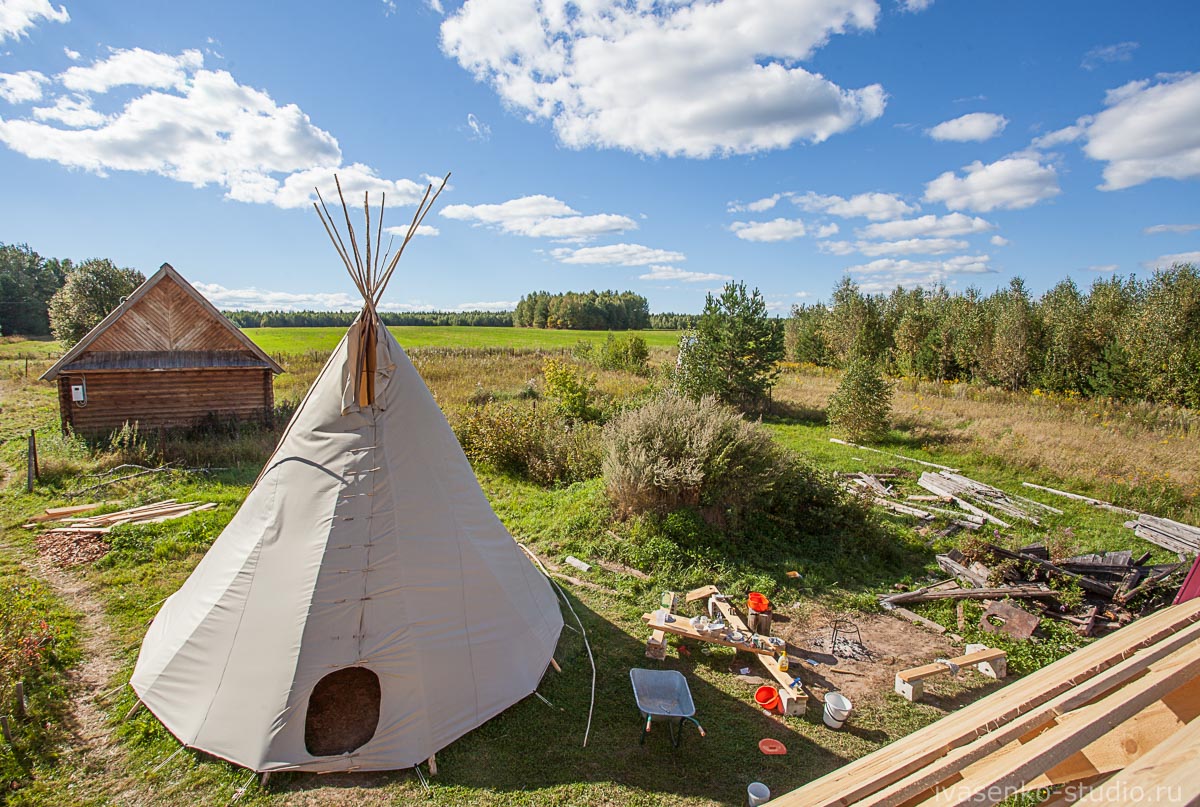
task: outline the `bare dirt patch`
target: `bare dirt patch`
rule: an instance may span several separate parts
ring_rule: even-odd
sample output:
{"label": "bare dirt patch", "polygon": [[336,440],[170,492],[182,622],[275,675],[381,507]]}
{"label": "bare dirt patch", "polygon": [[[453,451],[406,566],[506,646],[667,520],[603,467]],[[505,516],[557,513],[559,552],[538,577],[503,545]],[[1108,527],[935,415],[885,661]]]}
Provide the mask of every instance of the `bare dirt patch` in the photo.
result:
{"label": "bare dirt patch", "polygon": [[[772,632],[788,641],[795,654],[790,656],[791,665],[810,690],[822,697],[826,692],[839,691],[857,705],[883,699],[893,688],[896,672],[928,663],[939,657],[951,657],[959,654],[947,638],[888,615],[878,614],[849,617],[859,632],[842,630],[836,648],[840,656],[830,652],[833,613],[824,610],[795,616]],[[846,619],[847,615],[840,613],[839,618]]]}

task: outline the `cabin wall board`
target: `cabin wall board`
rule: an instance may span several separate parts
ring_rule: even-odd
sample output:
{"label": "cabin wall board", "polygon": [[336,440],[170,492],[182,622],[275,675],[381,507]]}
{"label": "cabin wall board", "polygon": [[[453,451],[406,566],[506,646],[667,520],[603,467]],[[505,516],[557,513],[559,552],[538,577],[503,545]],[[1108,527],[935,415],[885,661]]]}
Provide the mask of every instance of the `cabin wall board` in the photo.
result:
{"label": "cabin wall board", "polygon": [[[63,425],[81,434],[96,435],[119,428],[126,422],[137,422],[142,429],[163,427],[167,428],[192,426],[206,419],[210,414],[222,420],[236,419],[242,422],[268,423],[273,409],[273,373],[266,368],[206,368],[200,369],[152,371],[139,370],[121,371],[64,372],[58,379],[60,407],[63,414]],[[80,383],[80,378],[86,384],[87,405],[81,406],[70,400],[70,385]]]}

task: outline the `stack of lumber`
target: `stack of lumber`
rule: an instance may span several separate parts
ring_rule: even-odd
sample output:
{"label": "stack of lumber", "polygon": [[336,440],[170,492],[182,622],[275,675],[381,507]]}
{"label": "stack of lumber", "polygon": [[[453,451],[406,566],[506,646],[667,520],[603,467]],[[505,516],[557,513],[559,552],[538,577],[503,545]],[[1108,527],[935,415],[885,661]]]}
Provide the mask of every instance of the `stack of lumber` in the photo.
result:
{"label": "stack of lumber", "polygon": [[45,514],[37,516],[24,527],[31,528],[38,526],[38,522],[56,522],[63,525],[49,529],[50,533],[106,534],[115,526],[122,524],[137,524],[158,523],[215,508],[216,503],[179,502],[172,498],[154,503],[94,516],[77,515],[101,507],[105,503],[46,509]]}
{"label": "stack of lumber", "polygon": [[1002,527],[1012,526],[990,511],[995,511],[1012,518],[1039,525],[1039,519],[1031,513],[1029,507],[1034,506],[1060,515],[1062,511],[1021,497],[1012,496],[996,488],[956,473],[943,471],[936,473],[924,472],[918,482],[921,487],[939,496],[947,497],[971,514]]}
{"label": "stack of lumber", "polygon": [[1140,513],[1136,522],[1126,522],[1125,526],[1133,529],[1136,536],[1184,556],[1200,554],[1200,528],[1167,519]]}
{"label": "stack of lumber", "polygon": [[771,802],[776,807],[821,807],[825,805],[990,805],[1006,801],[1017,794],[1047,788],[1059,789],[1045,804],[1125,804],[1131,803],[1200,804],[1200,777],[1194,772],[1200,735],[1200,598],[1156,612],[926,727]]}

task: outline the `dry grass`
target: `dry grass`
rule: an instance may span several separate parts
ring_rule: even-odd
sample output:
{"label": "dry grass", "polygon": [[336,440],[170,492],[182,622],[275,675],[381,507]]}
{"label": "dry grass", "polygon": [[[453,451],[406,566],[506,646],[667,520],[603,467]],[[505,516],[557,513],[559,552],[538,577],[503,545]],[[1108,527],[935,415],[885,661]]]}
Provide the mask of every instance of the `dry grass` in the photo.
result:
{"label": "dry grass", "polygon": [[[956,451],[976,451],[1018,468],[1042,468],[1062,478],[1083,480],[1101,487],[1114,484],[1132,487],[1160,484],[1194,492],[1200,484],[1200,413],[1176,407],[1122,404],[1111,400],[1052,396],[1036,391],[1015,393],[967,384],[919,382],[907,379],[897,382],[893,402],[893,426],[908,433],[915,441]],[[813,416],[822,411],[840,382],[840,373],[813,368],[800,368],[784,374],[775,390],[775,399]]]}

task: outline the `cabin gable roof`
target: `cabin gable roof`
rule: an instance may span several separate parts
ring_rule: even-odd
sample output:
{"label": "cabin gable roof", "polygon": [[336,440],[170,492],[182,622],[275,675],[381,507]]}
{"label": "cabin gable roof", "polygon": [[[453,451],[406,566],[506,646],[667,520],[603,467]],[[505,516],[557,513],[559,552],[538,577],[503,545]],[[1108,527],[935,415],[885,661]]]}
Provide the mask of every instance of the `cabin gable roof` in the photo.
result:
{"label": "cabin gable roof", "polygon": [[158,272],[148,279],[42,375],[42,379],[53,380],[62,372],[86,361],[79,361],[87,354],[103,354],[108,358],[121,354],[134,358],[175,353],[181,356],[242,356],[238,360],[229,362],[229,366],[261,366],[280,374],[284,369],[260,348],[198,292],[169,263],[164,263]]}

